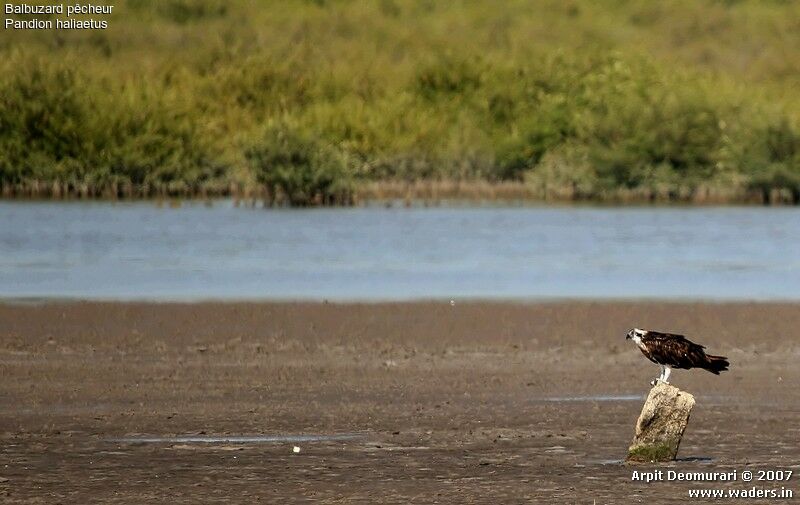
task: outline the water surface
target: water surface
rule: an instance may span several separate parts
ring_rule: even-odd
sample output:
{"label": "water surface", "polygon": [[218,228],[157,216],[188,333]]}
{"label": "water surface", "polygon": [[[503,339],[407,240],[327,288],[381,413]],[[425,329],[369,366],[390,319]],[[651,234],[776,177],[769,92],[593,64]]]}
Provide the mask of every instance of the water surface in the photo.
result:
{"label": "water surface", "polygon": [[150,443],[154,444],[167,443],[171,444],[178,443],[200,443],[217,444],[221,443],[232,444],[275,443],[293,443],[339,441],[346,441],[363,438],[364,434],[350,434],[316,435],[300,434],[302,435],[259,435],[237,436],[228,435],[222,436],[189,435],[183,436],[138,436],[109,439],[110,442],[125,443]]}
{"label": "water surface", "polygon": [[577,297],[622,298],[800,299],[800,210],[793,208],[648,208],[525,207],[511,208],[375,208],[284,210],[237,208],[225,200],[209,207],[197,203],[176,209],[158,207],[151,203],[60,203],[0,202],[0,298],[46,297],[178,300],[217,299],[318,299],[349,300]]}

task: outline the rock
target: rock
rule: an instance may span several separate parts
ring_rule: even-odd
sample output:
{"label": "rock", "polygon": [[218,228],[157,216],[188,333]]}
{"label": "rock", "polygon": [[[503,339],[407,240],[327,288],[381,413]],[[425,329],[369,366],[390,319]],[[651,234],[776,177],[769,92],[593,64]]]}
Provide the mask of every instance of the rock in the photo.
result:
{"label": "rock", "polygon": [[681,439],[688,423],[690,413],[695,403],[694,396],[676,387],[668,384],[659,383],[651,389],[638,420],[634,438],[628,452],[626,462],[653,462],[670,461],[676,458]]}

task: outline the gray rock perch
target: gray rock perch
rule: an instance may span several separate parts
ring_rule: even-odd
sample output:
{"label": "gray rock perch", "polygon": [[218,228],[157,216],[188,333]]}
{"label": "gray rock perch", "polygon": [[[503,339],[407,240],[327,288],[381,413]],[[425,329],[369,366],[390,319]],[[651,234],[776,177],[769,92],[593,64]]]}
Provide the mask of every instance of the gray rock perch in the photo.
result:
{"label": "gray rock perch", "polygon": [[626,462],[653,462],[670,461],[676,458],[681,439],[688,423],[690,413],[695,403],[694,396],[674,386],[660,382],[651,389],[637,422],[635,435],[628,452]]}

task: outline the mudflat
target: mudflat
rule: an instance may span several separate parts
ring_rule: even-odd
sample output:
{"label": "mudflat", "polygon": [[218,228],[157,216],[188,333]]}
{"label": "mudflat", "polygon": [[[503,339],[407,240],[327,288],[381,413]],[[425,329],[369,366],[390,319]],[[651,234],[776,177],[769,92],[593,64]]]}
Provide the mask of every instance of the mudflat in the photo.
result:
{"label": "mudflat", "polygon": [[[218,503],[357,502],[390,503],[645,503],[704,502],[687,497],[690,489],[789,489],[800,495],[799,474],[786,481],[659,481],[647,483],[631,479],[635,471],[719,472],[789,469],[800,473],[800,305],[785,303],[716,303],[603,302],[499,303],[458,301],[372,304],[296,303],[210,303],[176,304],[78,302],[2,303],[0,309],[0,501],[6,503]],[[674,371],[671,383],[694,394],[697,400],[676,463],[630,467],[622,464],[643,400],[659,371],[624,336],[633,327],[678,331],[731,361],[731,370],[718,377],[704,371]]]}

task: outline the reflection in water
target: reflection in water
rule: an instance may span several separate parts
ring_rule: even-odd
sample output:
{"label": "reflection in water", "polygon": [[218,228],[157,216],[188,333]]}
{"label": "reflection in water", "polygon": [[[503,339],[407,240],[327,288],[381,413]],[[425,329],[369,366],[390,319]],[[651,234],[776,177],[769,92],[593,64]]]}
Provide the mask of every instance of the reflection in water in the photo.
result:
{"label": "reflection in water", "polygon": [[800,299],[800,208],[659,208],[649,207],[615,208],[561,207],[393,209],[371,208],[290,210],[242,209],[224,200],[209,208],[199,203],[175,209],[159,208],[149,203],[62,203],[0,202],[0,297],[61,297],[131,299],[417,299],[605,297],[625,298]]}

